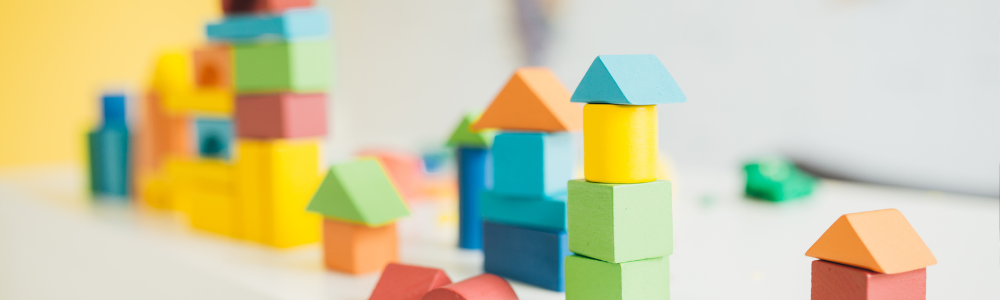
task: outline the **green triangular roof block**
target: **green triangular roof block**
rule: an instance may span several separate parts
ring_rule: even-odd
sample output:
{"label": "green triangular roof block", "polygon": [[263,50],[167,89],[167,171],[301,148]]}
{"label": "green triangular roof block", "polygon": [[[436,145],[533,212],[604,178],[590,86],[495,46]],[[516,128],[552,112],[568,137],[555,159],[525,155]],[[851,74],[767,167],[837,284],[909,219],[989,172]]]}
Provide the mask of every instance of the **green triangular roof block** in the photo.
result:
{"label": "green triangular roof block", "polygon": [[409,211],[378,161],[370,157],[332,166],[306,209],[321,214],[328,218],[374,226],[379,226],[392,222],[397,219],[409,215]]}
{"label": "green triangular roof block", "polygon": [[479,148],[489,148],[493,140],[495,134],[495,130],[485,130],[477,132],[473,132],[470,126],[479,118],[478,114],[466,114],[462,119],[460,123],[456,128],[447,142],[448,146],[456,147]]}
{"label": "green triangular roof block", "polygon": [[571,98],[571,102],[621,104],[630,105],[649,105],[686,102],[686,97],[668,71],[655,55],[600,55],[595,59],[573,94]]}

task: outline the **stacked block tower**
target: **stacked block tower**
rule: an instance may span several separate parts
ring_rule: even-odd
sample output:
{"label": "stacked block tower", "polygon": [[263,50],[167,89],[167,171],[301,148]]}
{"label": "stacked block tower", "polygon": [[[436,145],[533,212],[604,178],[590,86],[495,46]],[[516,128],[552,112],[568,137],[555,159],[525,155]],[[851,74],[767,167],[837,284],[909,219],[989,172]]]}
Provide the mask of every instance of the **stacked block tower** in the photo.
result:
{"label": "stacked block tower", "polygon": [[471,129],[476,131],[491,128],[503,130],[494,137],[492,152],[493,166],[493,188],[483,192],[480,200],[483,222],[484,271],[555,291],[564,290],[563,258],[569,254],[566,236],[566,181],[572,177],[573,160],[572,136],[568,131],[581,129],[582,124],[581,107],[569,101],[569,93],[547,68],[519,68]]}
{"label": "stacked block tower", "polygon": [[657,179],[656,166],[658,153],[657,104],[686,102],[686,98],[662,63],[653,55],[601,55],[595,59],[572,96],[572,102],[583,102],[584,170],[585,179],[568,181],[568,196],[569,249],[575,254],[565,259],[566,285],[566,298],[570,300],[593,299],[669,299],[669,256],[672,252],[672,221],[671,182]]}
{"label": "stacked block tower", "polygon": [[101,124],[87,134],[88,156],[90,175],[90,188],[93,195],[105,197],[112,199],[126,199],[129,195],[129,132],[126,122],[125,94],[110,93],[102,96],[101,103],[102,120]]}
{"label": "stacked block tower", "polygon": [[829,299],[850,300],[926,299],[926,267],[937,263],[936,259],[902,213],[895,209],[886,209],[874,211],[846,214],[837,219],[834,223],[806,252],[807,256],[819,259],[812,262],[812,279],[811,300],[825,300]]}
{"label": "stacked block tower", "polygon": [[459,247],[465,249],[482,249],[482,221],[480,208],[481,196],[491,183],[489,176],[491,171],[490,166],[490,146],[495,135],[492,130],[486,130],[475,132],[469,127],[478,120],[478,115],[470,114],[464,116],[455,129],[447,142],[448,146],[457,148],[455,153],[458,163],[459,215]]}

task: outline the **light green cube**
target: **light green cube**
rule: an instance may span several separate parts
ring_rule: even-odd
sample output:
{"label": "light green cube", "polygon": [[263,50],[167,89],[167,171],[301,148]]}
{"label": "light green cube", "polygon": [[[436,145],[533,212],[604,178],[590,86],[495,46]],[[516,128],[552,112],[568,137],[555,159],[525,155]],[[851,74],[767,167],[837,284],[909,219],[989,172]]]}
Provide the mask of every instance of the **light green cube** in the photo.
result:
{"label": "light green cube", "polygon": [[660,257],[621,263],[614,263],[597,260],[577,255],[565,257],[565,274],[566,300],[621,300],[625,299],[664,300],[669,299],[669,257]]}
{"label": "light green cube", "polygon": [[670,255],[673,249],[672,240],[671,182],[661,180],[644,183],[630,184],[611,184],[590,182],[580,179],[568,181],[568,229],[569,251],[608,262],[623,262]]}
{"label": "light green cube", "polygon": [[321,40],[310,41],[241,43],[234,45],[234,76],[236,93],[298,92],[324,92],[327,88],[330,81],[331,66],[331,46],[329,41]]}

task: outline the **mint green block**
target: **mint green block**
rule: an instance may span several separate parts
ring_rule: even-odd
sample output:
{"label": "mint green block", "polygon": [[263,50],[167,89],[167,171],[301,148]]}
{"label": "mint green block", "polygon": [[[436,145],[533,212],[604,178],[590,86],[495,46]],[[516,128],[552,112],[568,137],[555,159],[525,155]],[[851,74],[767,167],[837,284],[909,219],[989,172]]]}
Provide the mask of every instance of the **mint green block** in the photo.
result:
{"label": "mint green block", "polygon": [[669,257],[660,257],[621,263],[614,263],[597,260],[577,255],[565,257],[565,274],[566,300],[616,300],[633,299],[656,300],[668,300],[670,293]]}
{"label": "mint green block", "polygon": [[671,182],[662,180],[633,184],[611,184],[590,182],[579,179],[568,181],[568,235],[570,251],[600,260],[617,263],[670,255],[673,249],[672,230]]}
{"label": "mint green block", "polygon": [[302,92],[324,92],[327,88],[330,81],[331,66],[331,46],[329,41],[320,40],[311,41],[244,43],[234,44],[234,64],[235,88],[237,93]]}

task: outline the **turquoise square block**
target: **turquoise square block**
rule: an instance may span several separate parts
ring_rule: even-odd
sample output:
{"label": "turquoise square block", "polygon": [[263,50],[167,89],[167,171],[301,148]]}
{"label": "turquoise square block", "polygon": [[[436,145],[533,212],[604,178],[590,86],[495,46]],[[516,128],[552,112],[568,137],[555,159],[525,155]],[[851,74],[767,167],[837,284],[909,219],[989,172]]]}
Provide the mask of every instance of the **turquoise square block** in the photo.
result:
{"label": "turquoise square block", "polygon": [[567,199],[565,194],[557,196],[529,197],[506,196],[490,191],[485,191],[481,196],[481,209],[483,219],[493,222],[515,226],[551,230],[563,231],[567,229]]}
{"label": "turquoise square block", "polygon": [[210,40],[229,42],[244,42],[262,39],[287,40],[303,38],[328,36],[330,32],[330,18],[325,10],[312,8],[314,9],[292,9],[280,14],[250,14],[230,16],[220,21],[206,26],[206,34]]}
{"label": "turquoise square block", "polygon": [[493,192],[500,195],[534,197],[551,196],[565,193],[567,189],[566,182],[572,178],[573,158],[572,135],[568,133],[522,132],[502,132],[495,137],[492,151],[494,163],[494,181]]}
{"label": "turquoise square block", "polygon": [[217,118],[196,118],[195,123],[197,138],[198,152],[201,157],[225,159],[229,159],[231,154],[233,142],[233,127],[231,119]]}

